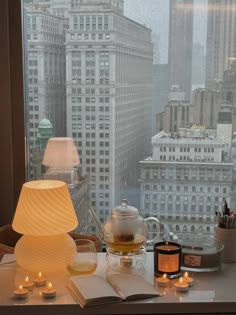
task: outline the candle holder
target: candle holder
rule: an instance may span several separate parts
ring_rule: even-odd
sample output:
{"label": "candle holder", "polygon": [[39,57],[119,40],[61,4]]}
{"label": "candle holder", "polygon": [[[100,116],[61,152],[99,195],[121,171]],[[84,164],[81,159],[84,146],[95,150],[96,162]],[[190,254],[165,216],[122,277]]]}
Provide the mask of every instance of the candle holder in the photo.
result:
{"label": "candle holder", "polygon": [[128,268],[128,269],[132,268],[133,259],[127,255],[124,255],[126,256],[120,258],[120,264],[121,268]]}
{"label": "candle holder", "polygon": [[21,285],[20,285],[18,289],[14,290],[14,294],[15,298],[19,299],[23,299],[27,298],[29,291],[29,290],[25,288]]}
{"label": "candle holder", "polygon": [[56,295],[56,289],[54,288],[53,287],[51,282],[49,282],[47,288],[46,287],[43,291],[42,289],[42,296],[45,298],[54,298]]}
{"label": "candle holder", "polygon": [[42,277],[42,273],[40,272],[39,271],[38,277],[34,279],[34,283],[37,287],[41,286],[45,286],[46,284],[46,279]]}
{"label": "candle holder", "polygon": [[175,242],[167,241],[168,242],[162,241],[164,242],[159,242],[154,245],[154,273],[156,277],[164,274],[168,275],[166,276],[171,279],[179,277],[181,273],[180,266],[181,268],[181,252],[182,248],[181,245]]}
{"label": "candle holder", "polygon": [[155,278],[155,280],[158,286],[161,287],[168,287],[169,285],[170,280],[168,279],[166,274],[164,274],[160,277]]}
{"label": "candle holder", "polygon": [[24,288],[30,291],[32,290],[34,283],[31,281],[30,281],[28,276],[26,276],[25,280],[22,285],[23,287]]}
{"label": "candle holder", "polygon": [[180,277],[178,281],[176,282],[175,282],[174,286],[175,284],[176,291],[181,292],[187,292],[189,290],[189,286],[187,282],[184,281],[183,277]]}

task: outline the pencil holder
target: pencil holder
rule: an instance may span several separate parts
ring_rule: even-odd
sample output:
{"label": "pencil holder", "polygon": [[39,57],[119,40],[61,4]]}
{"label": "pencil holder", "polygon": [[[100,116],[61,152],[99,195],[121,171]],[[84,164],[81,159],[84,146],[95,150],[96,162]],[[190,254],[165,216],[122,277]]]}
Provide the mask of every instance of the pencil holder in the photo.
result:
{"label": "pencil holder", "polygon": [[236,230],[234,227],[233,229],[227,228],[216,227],[215,232],[215,236],[217,240],[221,242],[224,246],[224,248],[222,254],[222,262],[229,263],[231,263],[236,262]]}

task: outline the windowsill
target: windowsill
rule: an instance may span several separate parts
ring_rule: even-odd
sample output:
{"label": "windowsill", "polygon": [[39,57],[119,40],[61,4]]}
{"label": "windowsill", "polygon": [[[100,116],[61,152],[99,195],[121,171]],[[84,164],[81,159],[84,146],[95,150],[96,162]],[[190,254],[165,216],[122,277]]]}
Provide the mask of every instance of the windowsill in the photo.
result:
{"label": "windowsill", "polygon": [[[194,314],[236,313],[235,287],[236,269],[236,264],[228,264],[223,265],[223,270],[215,272],[203,273],[194,273],[195,285],[186,293],[176,293],[174,287],[169,287],[164,296],[153,299],[147,299],[147,300],[116,304],[109,304],[102,306],[82,309],[76,304],[66,288],[66,284],[68,279],[68,275],[51,276],[51,280],[57,290],[57,297],[52,300],[45,300],[39,295],[39,291],[36,287],[26,300],[17,300],[12,297],[15,286],[15,282],[22,278],[22,272],[13,264],[0,266],[0,290],[1,294],[0,299],[0,313],[5,315],[10,314],[39,314],[48,313],[60,315],[61,314],[90,314],[92,309],[92,314],[174,314],[178,313],[187,314]],[[146,265],[145,278],[153,284],[153,253],[148,252]],[[106,265],[105,261],[106,253],[98,253],[99,259],[99,265],[96,272],[104,274]]]}

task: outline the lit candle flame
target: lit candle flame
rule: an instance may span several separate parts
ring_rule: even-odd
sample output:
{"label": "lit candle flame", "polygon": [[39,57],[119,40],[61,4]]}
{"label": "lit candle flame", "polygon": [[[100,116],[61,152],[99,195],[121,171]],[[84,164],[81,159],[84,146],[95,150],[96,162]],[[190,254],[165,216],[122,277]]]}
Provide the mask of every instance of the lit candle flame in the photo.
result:
{"label": "lit candle flame", "polygon": [[21,285],[19,285],[19,290],[22,291],[23,290],[23,286]]}
{"label": "lit candle flame", "polygon": [[183,283],[183,277],[180,277],[179,282],[179,283]]}
{"label": "lit candle flame", "polygon": [[188,276],[188,272],[185,272],[184,274],[184,278],[186,278],[187,280]]}
{"label": "lit candle flame", "polygon": [[30,277],[26,276],[25,281],[25,283],[28,283],[29,282],[29,278]]}
{"label": "lit candle flame", "polygon": [[167,278],[167,274],[163,274],[163,279],[166,279]]}
{"label": "lit candle flame", "polygon": [[48,290],[52,289],[52,283],[50,281],[48,284]]}
{"label": "lit candle flame", "polygon": [[38,274],[38,279],[40,280],[42,277],[42,273],[40,271]]}

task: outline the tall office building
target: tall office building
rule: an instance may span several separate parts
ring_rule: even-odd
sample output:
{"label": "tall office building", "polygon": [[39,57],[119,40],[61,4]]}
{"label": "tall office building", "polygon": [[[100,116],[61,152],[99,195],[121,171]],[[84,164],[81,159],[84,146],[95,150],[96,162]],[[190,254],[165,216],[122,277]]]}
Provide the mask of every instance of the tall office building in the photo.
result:
{"label": "tall office building", "polygon": [[193,92],[192,103],[192,108],[193,112],[192,114],[193,118],[193,122],[196,124],[203,125],[207,128],[210,129],[216,129],[217,125],[218,114],[220,109],[221,104],[220,97],[220,92],[218,91],[212,91],[209,89],[197,89]]}
{"label": "tall office building", "polygon": [[66,77],[67,99],[67,135],[74,137],[81,159],[82,174],[90,174],[91,184],[91,205],[97,209],[101,218],[107,215],[113,206],[120,203],[120,199],[126,197],[131,204],[137,205],[138,201],[137,195],[138,191],[137,182],[139,175],[139,162],[150,150],[152,91],[152,57],[151,30],[123,16],[123,1],[98,0],[86,0],[68,12],[69,26],[66,37],[66,52],[67,72]]}
{"label": "tall office building", "polygon": [[224,105],[229,108],[232,112],[232,124],[233,132],[236,132],[236,61],[233,61],[230,66],[229,70],[224,71],[224,74],[223,79],[221,83],[221,88],[220,90],[222,102],[223,102],[227,105]]}
{"label": "tall office building", "polygon": [[32,179],[36,177],[33,165],[30,165],[33,157],[32,153],[35,147],[38,133],[38,125],[41,120],[46,117],[50,120],[53,126],[53,132],[55,136],[66,136],[66,130],[65,75],[65,47],[64,43],[65,37],[65,19],[53,15],[40,7],[31,3],[25,3],[25,16],[26,20],[24,24],[26,37],[25,46],[25,63],[27,86],[27,103],[26,105],[28,137],[29,141],[29,178]]}
{"label": "tall office building", "polygon": [[192,65],[192,49],[193,27],[193,0],[171,0],[169,10],[169,47],[168,52],[169,74],[169,88],[173,85],[179,85],[181,89],[185,91],[185,99],[190,101],[191,93]]}
{"label": "tall office building", "polygon": [[230,63],[232,62],[232,58],[236,58],[236,0],[208,0],[208,9],[207,32],[207,39],[206,62],[206,86],[209,88],[213,81],[222,80],[224,71],[229,69]]}
{"label": "tall office building", "polygon": [[224,103],[229,103],[235,106],[236,108],[236,58],[231,64],[229,69],[224,72],[223,79],[221,85],[221,98],[226,102]]}
{"label": "tall office building", "polygon": [[153,85],[152,93],[153,97],[152,96],[153,101],[152,116],[152,135],[155,135],[158,131],[160,127],[161,126],[157,125],[156,115],[164,110],[165,105],[168,103],[168,64],[153,64],[153,72],[152,70],[153,75],[152,79]]}
{"label": "tall office building", "polygon": [[192,106],[189,101],[181,101],[173,100],[168,102],[168,103],[165,107],[164,111],[156,115],[157,123],[160,129],[158,130],[160,131],[164,130],[166,132],[178,132],[179,128],[189,128],[192,122]]}
{"label": "tall office building", "polygon": [[192,85],[196,87],[204,87],[205,85],[205,75],[206,57],[204,51],[204,47],[202,44],[198,43],[193,43],[192,60]]}

